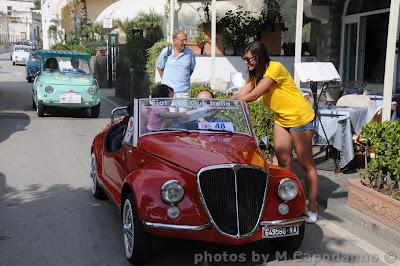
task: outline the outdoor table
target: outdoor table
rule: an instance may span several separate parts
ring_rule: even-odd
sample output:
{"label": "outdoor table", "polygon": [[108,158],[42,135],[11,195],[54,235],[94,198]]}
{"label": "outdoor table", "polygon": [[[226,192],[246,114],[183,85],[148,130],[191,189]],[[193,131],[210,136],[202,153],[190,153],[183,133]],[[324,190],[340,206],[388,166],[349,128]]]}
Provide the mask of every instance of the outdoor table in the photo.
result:
{"label": "outdoor table", "polygon": [[[354,157],[353,138],[353,134],[360,134],[362,127],[368,120],[368,108],[364,107],[339,107],[335,106],[331,108],[323,108],[319,109],[314,137],[313,139],[314,145],[326,145],[328,139],[330,144],[339,151],[340,155],[339,162],[339,167],[344,168]],[[321,121],[326,134],[326,138],[322,128],[320,121]]]}

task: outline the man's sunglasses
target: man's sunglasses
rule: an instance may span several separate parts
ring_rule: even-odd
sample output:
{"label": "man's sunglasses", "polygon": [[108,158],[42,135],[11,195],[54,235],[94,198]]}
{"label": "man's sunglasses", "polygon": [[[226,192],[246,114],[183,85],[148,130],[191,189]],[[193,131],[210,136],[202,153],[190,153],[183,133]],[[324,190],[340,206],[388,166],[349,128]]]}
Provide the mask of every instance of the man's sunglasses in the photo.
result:
{"label": "man's sunglasses", "polygon": [[248,63],[249,65],[254,58],[255,60],[255,56],[254,56],[249,58],[245,57],[242,57],[242,60]]}

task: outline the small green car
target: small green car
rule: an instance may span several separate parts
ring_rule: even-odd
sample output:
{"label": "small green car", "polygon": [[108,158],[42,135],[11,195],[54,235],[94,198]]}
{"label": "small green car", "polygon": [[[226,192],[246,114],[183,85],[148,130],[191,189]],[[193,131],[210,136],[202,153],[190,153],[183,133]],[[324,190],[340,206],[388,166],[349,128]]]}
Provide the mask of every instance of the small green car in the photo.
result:
{"label": "small green car", "polygon": [[32,94],[33,108],[36,108],[38,117],[43,117],[47,108],[57,107],[71,109],[88,109],[90,117],[97,118],[99,114],[100,104],[100,95],[97,82],[93,77],[90,65],[90,55],[86,53],[71,51],[63,51],[41,50],[38,53],[42,59],[41,70],[36,75],[32,89]]}

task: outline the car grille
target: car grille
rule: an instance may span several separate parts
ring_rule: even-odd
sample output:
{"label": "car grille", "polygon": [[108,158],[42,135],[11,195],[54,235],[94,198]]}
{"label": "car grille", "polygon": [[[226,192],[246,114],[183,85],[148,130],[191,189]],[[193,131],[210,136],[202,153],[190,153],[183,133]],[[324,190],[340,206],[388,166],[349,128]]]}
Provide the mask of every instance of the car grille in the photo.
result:
{"label": "car grille", "polygon": [[268,177],[265,171],[248,166],[236,165],[223,165],[219,166],[208,167],[201,170],[198,175],[198,182],[203,202],[213,223],[220,232],[226,235],[238,238],[250,235],[257,227],[263,209],[267,186]]}

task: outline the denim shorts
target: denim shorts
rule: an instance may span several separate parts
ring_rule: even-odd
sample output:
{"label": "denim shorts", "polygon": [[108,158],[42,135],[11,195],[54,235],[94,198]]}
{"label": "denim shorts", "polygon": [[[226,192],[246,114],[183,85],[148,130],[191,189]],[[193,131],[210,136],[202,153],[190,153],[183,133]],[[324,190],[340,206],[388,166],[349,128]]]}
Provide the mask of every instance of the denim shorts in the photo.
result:
{"label": "denim shorts", "polygon": [[287,129],[291,132],[298,132],[308,130],[313,130],[315,129],[314,124],[314,120],[304,125],[290,128]]}

